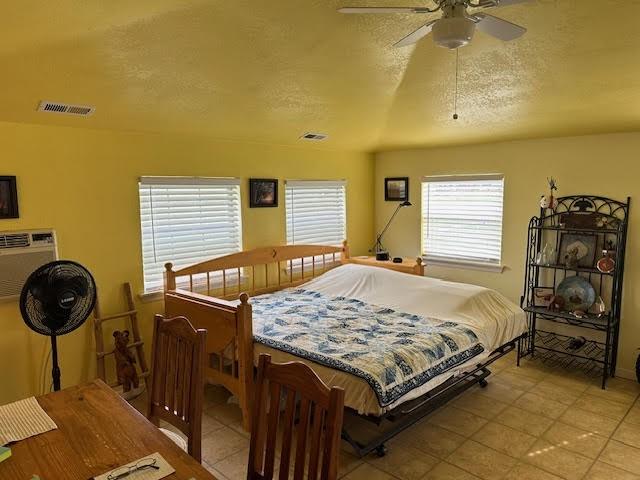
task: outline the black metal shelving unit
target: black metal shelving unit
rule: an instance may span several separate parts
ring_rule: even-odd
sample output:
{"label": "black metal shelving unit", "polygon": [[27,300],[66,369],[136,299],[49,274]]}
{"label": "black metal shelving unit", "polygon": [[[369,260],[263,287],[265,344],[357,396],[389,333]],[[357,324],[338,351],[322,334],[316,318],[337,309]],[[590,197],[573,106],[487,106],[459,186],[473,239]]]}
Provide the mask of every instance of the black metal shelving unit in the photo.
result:
{"label": "black metal shelving unit", "polygon": [[[524,290],[520,305],[528,315],[528,334],[518,344],[518,360],[528,356],[539,358],[544,362],[602,377],[602,388],[606,388],[607,378],[614,376],[617,358],[626,244],[630,202],[630,197],[623,202],[604,197],[589,195],[559,197],[556,209],[542,209],[539,216],[533,217],[529,222],[526,256]],[[561,281],[572,275],[583,277],[593,286],[597,294],[604,300],[607,311],[603,314],[588,313],[580,316],[568,311],[554,311],[536,304],[535,290],[541,288],[554,293]],[[611,272],[601,272],[596,265],[573,267],[562,264],[560,259],[542,265],[538,258],[547,244],[557,254],[561,246],[562,234],[584,234],[596,237],[596,262],[600,257],[599,253],[612,241],[615,246],[615,269]],[[594,215],[604,219],[605,228],[588,228],[566,227],[567,214],[572,215]],[[586,340],[581,346],[574,341],[578,335]]]}

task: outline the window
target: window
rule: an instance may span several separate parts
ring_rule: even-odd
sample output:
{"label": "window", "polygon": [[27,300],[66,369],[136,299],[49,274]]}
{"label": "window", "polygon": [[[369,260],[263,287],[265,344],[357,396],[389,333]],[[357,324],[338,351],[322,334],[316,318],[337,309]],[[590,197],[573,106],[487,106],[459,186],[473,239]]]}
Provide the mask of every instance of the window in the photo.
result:
{"label": "window", "polygon": [[286,181],[286,220],[287,244],[312,244],[317,245],[340,246],[346,237],[346,208],[345,181]]}
{"label": "window", "polygon": [[481,175],[479,176],[458,176],[424,177],[422,185],[422,230],[423,238],[422,245],[423,255],[432,262],[469,263],[499,267],[501,262],[502,225],[503,213],[503,194],[504,180],[502,175]]}
{"label": "window", "polygon": [[240,251],[242,247],[240,198],[240,185],[238,179],[179,177],[142,177],[139,184],[144,280],[145,293],[162,291],[164,283],[164,264],[171,261],[178,268],[219,256]]}

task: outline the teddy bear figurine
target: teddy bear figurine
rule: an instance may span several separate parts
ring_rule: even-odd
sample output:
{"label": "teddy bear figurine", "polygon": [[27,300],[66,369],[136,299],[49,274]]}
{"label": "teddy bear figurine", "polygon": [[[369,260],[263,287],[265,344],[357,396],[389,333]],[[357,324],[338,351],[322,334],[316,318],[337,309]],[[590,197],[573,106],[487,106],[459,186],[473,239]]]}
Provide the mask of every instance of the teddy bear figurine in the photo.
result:
{"label": "teddy bear figurine", "polygon": [[139,379],[134,365],[136,361],[135,357],[128,347],[129,341],[129,330],[122,331],[114,331],[113,336],[115,340],[115,346],[114,353],[116,364],[116,370],[118,381],[123,387],[123,392],[129,392],[131,388],[138,389],[139,385]]}

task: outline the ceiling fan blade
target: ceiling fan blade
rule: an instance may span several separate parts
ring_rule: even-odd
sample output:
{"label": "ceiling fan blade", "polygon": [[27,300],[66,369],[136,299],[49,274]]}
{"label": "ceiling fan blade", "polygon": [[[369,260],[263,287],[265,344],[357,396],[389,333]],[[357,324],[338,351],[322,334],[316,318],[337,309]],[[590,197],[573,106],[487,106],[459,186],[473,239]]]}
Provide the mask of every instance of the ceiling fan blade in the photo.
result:
{"label": "ceiling fan blade", "polygon": [[482,13],[474,14],[474,16],[478,21],[476,25],[479,30],[504,41],[510,41],[518,38],[526,33],[527,29],[518,25],[512,23],[500,18],[490,15]]}
{"label": "ceiling fan blade", "polygon": [[430,33],[431,33],[433,26],[437,20],[433,20],[422,26],[402,39],[393,46],[396,47],[402,47],[414,44],[421,39]]}
{"label": "ceiling fan blade", "polygon": [[382,7],[346,7],[338,9],[338,12],[348,14],[374,14],[403,13],[428,13],[432,12],[427,8],[417,7],[402,7],[398,8]]}

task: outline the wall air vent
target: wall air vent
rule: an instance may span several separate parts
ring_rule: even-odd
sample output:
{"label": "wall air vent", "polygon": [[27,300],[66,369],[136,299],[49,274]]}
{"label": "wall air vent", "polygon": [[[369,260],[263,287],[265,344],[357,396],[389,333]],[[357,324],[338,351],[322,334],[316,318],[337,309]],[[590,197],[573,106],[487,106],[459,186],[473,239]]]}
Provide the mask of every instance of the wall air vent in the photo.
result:
{"label": "wall air vent", "polygon": [[41,101],[38,107],[38,111],[56,113],[72,115],[84,116],[88,116],[94,113],[95,107],[87,106],[66,104],[57,102]]}
{"label": "wall air vent", "polygon": [[320,141],[324,140],[329,136],[321,133],[317,133],[307,132],[300,137],[300,139],[307,140],[316,141]]}
{"label": "wall air vent", "polygon": [[16,233],[14,234],[0,234],[0,249],[17,248],[30,246],[30,241],[28,233]]}

